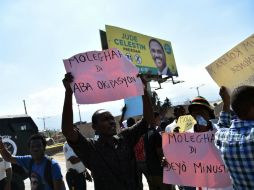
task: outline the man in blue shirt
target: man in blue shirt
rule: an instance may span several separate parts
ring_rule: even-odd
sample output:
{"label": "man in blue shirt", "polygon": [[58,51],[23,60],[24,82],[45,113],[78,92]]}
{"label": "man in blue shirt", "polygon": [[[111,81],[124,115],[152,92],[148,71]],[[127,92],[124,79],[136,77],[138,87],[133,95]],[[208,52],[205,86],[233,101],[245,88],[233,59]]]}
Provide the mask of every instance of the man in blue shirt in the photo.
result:
{"label": "man in blue shirt", "polygon": [[[226,165],[228,169],[233,183],[234,189],[238,190],[239,189],[250,190],[254,189],[254,123],[254,86],[240,86],[234,90],[231,96],[228,93],[225,87],[221,87],[220,94],[223,100],[223,110],[220,115],[220,123],[223,128],[219,129],[216,133],[215,138],[215,142],[216,146],[221,150],[222,158]],[[236,114],[238,118],[231,121],[230,108],[230,103],[233,110]]]}
{"label": "man in blue shirt", "polygon": [[[31,182],[31,190],[65,190],[64,184],[62,178],[61,170],[59,164],[55,160],[47,158],[45,154],[46,142],[45,138],[41,134],[36,134],[31,136],[28,142],[28,145],[31,155],[19,156],[13,156],[5,149],[0,136],[0,152],[4,160],[5,160],[14,164],[17,164],[25,168],[29,174]],[[49,167],[51,171],[46,171]],[[49,178],[48,180],[48,176],[52,176]]]}

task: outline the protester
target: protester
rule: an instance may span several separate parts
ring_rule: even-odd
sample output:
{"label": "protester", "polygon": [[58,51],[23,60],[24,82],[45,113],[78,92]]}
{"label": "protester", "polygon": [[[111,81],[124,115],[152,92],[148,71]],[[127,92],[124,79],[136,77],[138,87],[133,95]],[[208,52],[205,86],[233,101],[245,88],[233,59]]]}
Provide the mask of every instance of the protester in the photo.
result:
{"label": "protester", "polygon": [[11,190],[11,184],[12,174],[12,170],[11,163],[10,162],[6,162],[1,156],[0,159],[0,189],[3,190]]}
{"label": "protester", "polygon": [[[234,189],[254,190],[254,122],[254,86],[240,86],[235,89],[230,98],[230,96],[225,87],[221,87],[220,94],[224,102],[223,109],[219,117],[221,125],[219,126],[225,126],[230,128],[222,128],[217,131],[215,137],[215,144],[221,152],[222,158],[229,171]],[[231,121],[230,110],[230,103],[233,110],[236,114],[238,118]]]}
{"label": "protester", "polygon": [[[196,119],[197,123],[198,124],[195,124],[193,128],[194,132],[207,132],[213,130],[217,131],[217,125],[214,124],[211,120],[215,118],[214,111],[211,107],[209,103],[204,97],[200,96],[198,96],[192,100],[190,105],[189,105],[188,109],[191,115]],[[198,187],[196,188],[198,190],[233,190],[233,187],[231,186],[223,188],[214,188],[202,187]],[[191,187],[184,187],[183,190],[195,189]]]}
{"label": "protester", "polygon": [[126,104],[125,104],[121,111],[122,111],[121,117],[119,121],[120,128],[123,129],[125,128],[123,121],[124,121],[124,118],[127,108]]}
{"label": "protester", "polygon": [[[198,96],[192,100],[190,105],[188,106],[188,110],[191,115],[196,119],[197,123],[193,127],[194,132],[206,132],[213,129],[212,122],[211,124],[210,119],[212,119],[215,117],[213,113],[213,109],[211,107],[209,103],[204,97],[200,96]],[[182,186],[182,189],[185,190],[194,190],[197,188],[193,187],[187,186]],[[202,187],[197,187],[198,190],[202,190]]]}
{"label": "protester", "polygon": [[151,190],[164,190],[169,189],[172,187],[170,185],[164,184],[163,183],[163,168],[161,164],[163,158],[162,143],[162,138],[160,134],[156,129],[158,124],[160,124],[158,112],[154,112],[154,117],[157,118],[157,122],[149,128],[149,131],[145,134],[144,141],[145,148],[146,162],[151,181]]}
{"label": "protester", "polygon": [[86,178],[88,181],[92,181],[92,178],[81,161],[73,151],[72,149],[67,142],[65,142],[63,148],[64,153],[66,162],[67,173],[66,174],[66,179],[69,189],[74,190],[86,190]]}
{"label": "protester", "polygon": [[17,164],[21,166],[26,169],[29,175],[31,183],[31,189],[36,190],[64,190],[65,188],[59,164],[53,159],[48,158],[45,154],[46,142],[45,138],[41,134],[36,134],[31,136],[28,142],[28,146],[31,155],[19,156],[12,156],[6,149],[2,141],[2,138],[0,138],[0,152],[4,160],[12,163],[13,164]]}
{"label": "protester", "polygon": [[[142,174],[145,176],[150,190],[151,188],[151,182],[150,177],[147,166],[146,161],[145,151],[144,144],[144,135],[142,135],[139,140],[138,142],[134,147],[135,156],[137,165],[137,174],[138,186],[138,190],[143,190],[143,183],[142,178],[143,180]],[[127,119],[127,127],[131,127],[135,124],[135,120],[131,117]]]}
{"label": "protester", "polygon": [[143,98],[143,119],[135,124],[134,126],[126,129],[117,134],[116,131],[116,123],[112,114],[106,110],[100,109],[95,112],[92,117],[92,126],[98,133],[100,137],[96,140],[86,138],[73,128],[73,117],[72,102],[73,92],[70,86],[70,84],[73,80],[71,73],[67,73],[63,81],[66,90],[62,118],[62,131],[74,151],[88,169],[91,170],[94,180],[95,190],[114,190],[118,189],[125,190],[133,190],[138,188],[136,162],[134,152],[133,150],[135,145],[140,138],[147,130],[149,123],[152,123],[153,117],[152,106],[145,87]]}
{"label": "protester", "polygon": [[161,117],[159,113],[160,112],[154,112],[155,126],[156,131],[160,133],[160,135],[162,130],[160,126],[161,124]]}
{"label": "protester", "polygon": [[197,122],[197,124],[195,124],[193,128],[194,132],[206,132],[214,129],[211,119],[213,119],[215,118],[214,111],[211,107],[209,103],[204,97],[200,96],[198,96],[192,100],[190,105],[188,106],[188,110],[189,112]]}
{"label": "protester", "polygon": [[183,106],[179,105],[175,107],[174,110],[174,114],[175,118],[173,122],[166,126],[165,131],[166,132],[168,133],[173,132],[179,132],[179,126],[177,126],[177,121],[179,117],[185,115],[186,113],[186,112]]}
{"label": "protester", "polygon": [[152,188],[151,185],[151,181],[149,173],[146,162],[146,157],[144,143],[144,134],[139,140],[137,144],[136,144],[134,148],[136,161],[137,165],[137,174],[139,187],[138,190],[143,190],[143,187],[142,174],[144,175],[147,181],[150,190]]}
{"label": "protester", "polygon": [[160,130],[161,133],[165,132],[166,127],[169,125],[169,120],[167,121],[162,121],[160,125],[160,126],[161,132]]}
{"label": "protester", "polygon": [[[152,186],[149,184],[151,184],[148,171],[146,164],[145,152],[144,147],[144,135],[142,135],[137,143],[134,147],[135,157],[136,158],[137,170],[138,189],[136,190],[143,190],[143,178],[142,174],[145,176],[149,187]],[[127,126],[121,129],[132,127],[136,122],[134,118],[133,117],[129,117],[126,122],[126,124]],[[125,104],[124,109],[122,109],[122,113],[121,118],[119,122],[121,123],[122,118],[124,118],[125,113],[127,109],[127,107]]]}
{"label": "protester", "polygon": [[126,123],[128,128],[133,126],[136,122],[134,118],[132,117],[130,117],[128,118]]}

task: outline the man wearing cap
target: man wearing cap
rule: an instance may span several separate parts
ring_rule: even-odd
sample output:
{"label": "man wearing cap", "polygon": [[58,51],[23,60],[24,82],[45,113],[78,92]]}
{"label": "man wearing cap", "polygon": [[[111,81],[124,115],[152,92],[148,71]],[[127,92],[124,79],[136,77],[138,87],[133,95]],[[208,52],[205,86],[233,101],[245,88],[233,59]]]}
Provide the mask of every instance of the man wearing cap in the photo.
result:
{"label": "man wearing cap", "polygon": [[188,108],[189,113],[196,119],[197,123],[198,124],[194,125],[194,132],[206,132],[210,130],[213,130],[213,126],[212,125],[211,120],[216,118],[215,117],[214,112],[209,103],[204,97],[200,96],[198,96],[191,101],[191,103]]}
{"label": "man wearing cap", "polygon": [[[194,125],[192,129],[188,130],[190,131],[191,130],[195,132],[206,132],[213,129],[212,122],[211,124],[210,119],[214,119],[215,117],[213,111],[213,110],[210,106],[209,102],[203,97],[201,96],[197,96],[199,97],[194,98],[188,108],[189,113],[193,116],[192,117],[196,119],[197,123],[197,124]],[[186,190],[196,190],[196,187],[184,186],[180,186],[181,189]]]}
{"label": "man wearing cap", "polygon": [[[217,126],[210,121],[216,118],[215,117],[214,112],[209,103],[204,97],[200,96],[198,96],[192,100],[190,105],[189,105],[188,109],[191,115],[196,119],[197,123],[197,124],[194,125],[194,132],[206,132],[212,130],[217,130]],[[213,188],[201,187],[197,187],[198,190],[233,190],[233,187],[231,186],[223,188]]]}

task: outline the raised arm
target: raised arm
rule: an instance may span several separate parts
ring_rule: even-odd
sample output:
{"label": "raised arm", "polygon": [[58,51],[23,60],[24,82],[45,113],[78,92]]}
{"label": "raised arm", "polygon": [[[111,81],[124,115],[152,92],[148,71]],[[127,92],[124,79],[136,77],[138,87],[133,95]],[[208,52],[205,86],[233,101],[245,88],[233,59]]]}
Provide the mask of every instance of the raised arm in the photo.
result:
{"label": "raised arm", "polygon": [[226,88],[227,87],[222,86],[219,93],[222,99],[223,103],[223,108],[221,113],[220,113],[218,125],[220,127],[226,127],[226,128],[230,126],[231,122],[230,105],[230,96]]}
{"label": "raised arm", "polygon": [[72,73],[67,73],[66,75],[65,73],[65,78],[63,80],[63,84],[65,88],[65,96],[63,108],[62,117],[62,131],[67,140],[71,141],[72,142],[77,142],[78,140],[78,133],[75,129],[74,131],[73,122],[73,113],[72,102],[73,92],[71,88],[70,83],[73,82],[73,76],[70,74]]}
{"label": "raised arm", "polygon": [[126,137],[127,138],[129,138],[129,140],[128,140],[131,146],[134,146],[138,141],[143,134],[147,131],[149,124],[153,126],[155,122],[154,117],[152,105],[147,88],[147,80],[143,77],[145,76],[140,76],[143,83],[145,87],[144,90],[144,95],[142,96],[143,104],[143,119],[140,121],[139,121],[134,125],[120,132],[120,134]]}
{"label": "raised arm", "polygon": [[0,137],[0,153],[5,161],[10,162],[16,164],[16,160],[15,157],[12,156],[6,149],[2,141],[2,137]]}
{"label": "raised arm", "polygon": [[226,112],[230,112],[230,96],[226,88],[227,87],[222,86],[220,89],[220,92],[219,93],[222,99],[223,103],[223,107],[222,111]]}
{"label": "raised arm", "polygon": [[152,126],[155,122],[153,111],[153,109],[151,101],[147,88],[148,83],[146,79],[142,76],[141,77],[142,81],[145,87],[144,90],[144,95],[142,96],[143,104],[143,117],[147,123],[152,124]]}
{"label": "raised arm", "polygon": [[119,124],[122,129],[123,124],[122,123],[124,119],[124,118],[127,108],[126,103],[122,109],[122,112],[121,117],[119,121]]}

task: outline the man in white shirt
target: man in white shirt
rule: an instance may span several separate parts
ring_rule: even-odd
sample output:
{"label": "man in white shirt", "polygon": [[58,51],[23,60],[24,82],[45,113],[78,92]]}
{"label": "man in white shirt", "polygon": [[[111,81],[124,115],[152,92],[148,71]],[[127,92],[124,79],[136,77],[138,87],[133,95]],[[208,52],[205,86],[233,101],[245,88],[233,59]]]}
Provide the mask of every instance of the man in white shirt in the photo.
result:
{"label": "man in white shirt", "polygon": [[67,167],[66,179],[69,189],[74,190],[86,190],[86,179],[90,181],[92,181],[92,179],[90,175],[87,171],[84,165],[77,156],[67,142],[66,141],[63,147],[63,148],[66,161],[66,169]]}
{"label": "man in white shirt", "polygon": [[10,162],[6,162],[0,155],[0,189],[3,190],[11,190],[10,184],[11,184],[12,169],[11,164]]}
{"label": "man in white shirt", "polygon": [[177,121],[180,116],[186,115],[186,112],[183,106],[181,105],[179,105],[174,108],[174,112],[175,120],[165,128],[165,132],[169,133],[172,132],[180,132],[175,130],[179,130],[179,127],[177,125]]}

